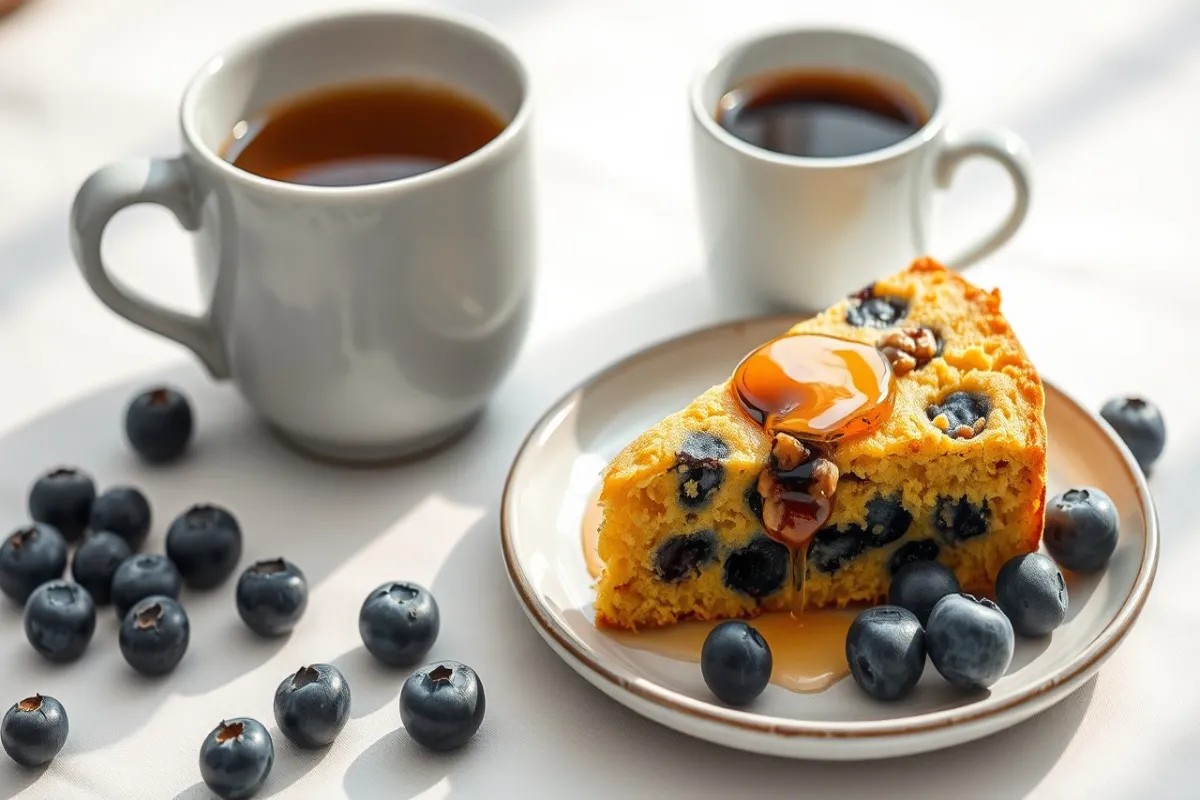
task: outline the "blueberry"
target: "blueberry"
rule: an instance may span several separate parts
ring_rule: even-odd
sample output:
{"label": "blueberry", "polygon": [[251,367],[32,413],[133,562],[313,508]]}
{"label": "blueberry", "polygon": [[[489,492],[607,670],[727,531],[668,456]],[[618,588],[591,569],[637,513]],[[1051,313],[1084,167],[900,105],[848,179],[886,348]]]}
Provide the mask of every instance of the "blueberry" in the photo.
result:
{"label": "blueberry", "polygon": [[9,536],[0,547],[0,590],[15,602],[23,605],[35,589],[44,583],[62,577],[66,567],[67,549],[65,540],[57,530],[47,524],[34,524],[19,529]]}
{"label": "blueberry", "polygon": [[916,561],[932,561],[937,559],[940,549],[937,543],[930,539],[920,539],[908,542],[896,549],[890,558],[888,563],[889,573],[894,576],[907,564]]}
{"label": "blueberry", "polygon": [[1047,635],[1062,624],[1068,607],[1068,592],[1063,576],[1053,560],[1037,552],[1015,556],[1003,565],[996,578],[995,590],[998,605],[1009,619],[1016,633],[1021,636],[1034,637]]}
{"label": "blueberry", "polygon": [[790,553],[786,546],[763,535],[757,535],[742,547],[728,554],[723,567],[723,582],[730,589],[759,600],[766,598],[780,589],[787,578],[790,566]]}
{"label": "blueberry", "polygon": [[109,532],[100,532],[89,535],[77,548],[72,560],[71,570],[73,579],[88,591],[97,605],[105,605],[110,602],[112,580],[119,565],[133,554],[127,542],[121,537]]}
{"label": "blueberry", "polygon": [[49,763],[63,747],[67,739],[69,728],[67,714],[59,701],[49,696],[36,695],[17,702],[6,712],[0,725],[0,740],[6,753],[18,764],[25,767],[38,767]]}
{"label": "blueberry", "polygon": [[178,600],[182,587],[182,580],[174,564],[163,554],[134,555],[121,562],[113,576],[110,597],[119,618],[123,619],[134,605],[146,598],[157,594]]}
{"label": "blueberry", "polygon": [[907,609],[892,605],[868,608],[857,616],[848,631],[845,646],[846,656],[853,679],[871,697],[881,700],[895,700],[904,697],[913,689],[923,673],[926,656],[925,634],[915,615]]}
{"label": "blueberry", "polygon": [[676,455],[676,468],[678,475],[678,498],[681,505],[690,508],[696,508],[705,504],[720,487],[726,470],[720,462],[730,454],[728,445],[713,434],[705,432],[691,432]]}
{"label": "blueberry", "polygon": [[133,606],[123,620],[119,633],[119,644],[122,654],[129,665],[142,675],[159,676],[172,672],[187,651],[190,637],[190,624],[187,614],[177,601],[167,596],[155,595],[143,599]]}
{"label": "blueberry", "polygon": [[809,544],[807,552],[807,564],[812,568],[827,574],[833,574],[846,562],[853,559],[862,553],[865,547],[865,540],[862,530],[859,526],[852,525],[843,530],[836,528],[824,528],[816,532]]}
{"label": "blueberry", "polygon": [[941,599],[931,611],[926,629],[926,645],[933,664],[940,674],[953,685],[966,689],[981,689],[992,685],[1004,675],[1012,659],[1015,645],[1013,627],[1008,619],[993,602],[963,594],[952,594]]}
{"label": "blueberry", "polygon": [[857,327],[887,328],[893,325],[905,316],[908,304],[900,298],[879,296],[875,294],[873,284],[865,288],[852,297],[852,301],[847,309],[846,318],[848,324]]}
{"label": "blueberry", "polygon": [[185,451],[192,436],[193,428],[193,416],[189,400],[179,391],[169,387],[157,387],[137,395],[128,406],[125,419],[125,434],[132,448],[145,460],[152,463],[164,463],[177,459]]}
{"label": "blueberry", "polygon": [[200,749],[199,763],[202,780],[221,800],[238,800],[251,797],[262,787],[270,773],[274,760],[274,746],[268,730],[259,721],[249,718],[240,718],[221,722],[205,739]]}
{"label": "blueberry", "polygon": [[67,541],[77,541],[88,527],[91,510],[96,494],[94,482],[88,474],[78,469],[62,467],[51,471],[39,477],[32,487],[27,501],[31,519],[54,526]]}
{"label": "blueberry", "polygon": [[1116,547],[1119,530],[1119,521],[1115,506],[1106,493],[1093,487],[1069,490],[1052,498],[1047,507],[1045,516],[1044,539],[1047,548],[1056,561],[1065,568],[1082,573],[1096,572],[1104,568]]}
{"label": "blueberry", "polygon": [[866,518],[865,523],[866,545],[872,547],[879,547],[900,539],[908,531],[914,516],[903,507],[901,495],[897,493],[889,497],[875,496],[866,503]]}
{"label": "blueberry", "polygon": [[985,395],[974,392],[958,391],[946,396],[940,404],[931,404],[926,410],[927,417],[931,422],[941,415],[945,415],[949,425],[943,432],[952,438],[971,438],[982,430],[991,411],[991,400]]}
{"label": "blueberry", "polygon": [[1148,473],[1164,449],[1166,433],[1164,419],[1159,409],[1153,403],[1141,398],[1130,397],[1112,399],[1105,403],[1100,412],[1103,419],[1110,425],[1131,451],[1144,473]]}
{"label": "blueberry", "polygon": [[280,558],[257,562],[241,573],[236,590],[236,602],[239,615],[248,627],[257,634],[264,637],[275,637],[285,635],[293,629],[303,615],[308,603],[308,588],[304,574],[292,563]]}
{"label": "blueberry", "polygon": [[421,667],[406,680],[402,688],[399,704],[402,721],[408,734],[421,745],[434,750],[448,750],[461,747],[475,734],[483,720],[486,706],[484,688],[476,673],[470,667],[454,661],[444,661]]}
{"label": "blueberry", "polygon": [[769,683],[772,669],[772,653],[766,641],[756,629],[742,620],[729,620],[719,624],[710,631],[703,644],[701,652],[701,671],[707,686],[718,699],[729,705],[746,705],[759,696]]}
{"label": "blueberry", "polygon": [[438,606],[431,593],[420,585],[409,582],[388,582],[379,586],[368,595],[361,607],[359,617],[359,631],[367,650],[379,661],[390,666],[412,665],[420,661],[431,649],[440,631],[440,616]]}
{"label": "blueberry", "polygon": [[717,552],[717,539],[714,532],[706,530],[687,534],[671,536],[658,547],[654,561],[655,571],[660,580],[669,583],[676,583],[689,578],[697,577],[705,566],[715,561]]}
{"label": "blueberry", "polygon": [[913,613],[922,626],[927,624],[929,615],[936,603],[946,595],[959,593],[961,588],[955,575],[950,568],[936,561],[930,560],[914,560],[903,565],[892,579],[889,591],[888,603],[906,609]]}
{"label": "blueberry", "polygon": [[185,584],[194,589],[211,589],[221,584],[232,574],[242,554],[242,533],[236,518],[226,509],[213,505],[202,504],[193,506],[175,519],[168,530],[165,544],[166,554],[176,566]]}
{"label": "blueberry", "polygon": [[349,686],[338,669],[327,663],[301,667],[294,675],[289,675],[277,688],[274,698],[274,715],[281,732],[298,747],[306,749],[322,748],[331,744],[348,721],[351,703],[351,694]]}
{"label": "blueberry", "polygon": [[753,516],[761,524],[763,520],[764,499],[757,489],[757,479],[749,486],[744,494],[744,498],[747,506]]}
{"label": "blueberry", "polygon": [[95,631],[96,619],[95,604],[87,590],[75,584],[60,580],[43,584],[31,594],[26,604],[24,614],[24,628],[28,641],[39,653],[50,661],[63,663],[77,660],[86,650]]}
{"label": "blueberry", "polygon": [[676,458],[691,461],[719,461],[728,457],[730,453],[728,445],[718,436],[709,432],[699,431],[694,431],[689,433],[679,450]]}
{"label": "blueberry", "polygon": [[939,496],[936,502],[932,519],[934,528],[945,543],[952,546],[974,537],[987,533],[991,513],[986,498],[978,504],[973,503],[965,495],[956,499],[945,496]]}
{"label": "blueberry", "polygon": [[126,540],[132,550],[137,551],[145,540],[151,526],[151,510],[148,501],[140,491],[132,487],[123,486],[110,489],[97,497],[92,506],[89,524],[92,531],[107,531],[117,534]]}

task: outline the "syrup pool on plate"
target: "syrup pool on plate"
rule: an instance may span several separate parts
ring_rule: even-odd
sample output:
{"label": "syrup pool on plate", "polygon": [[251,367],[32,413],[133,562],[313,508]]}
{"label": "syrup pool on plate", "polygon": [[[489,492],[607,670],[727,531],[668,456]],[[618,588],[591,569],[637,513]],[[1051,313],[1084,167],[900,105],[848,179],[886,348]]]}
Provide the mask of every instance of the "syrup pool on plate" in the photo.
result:
{"label": "syrup pool on plate", "polygon": [[[812,693],[825,691],[850,673],[845,654],[846,634],[856,615],[851,611],[823,610],[796,615],[786,612],[772,612],[747,620],[766,640],[771,649],[772,663],[771,683],[795,692]],[[676,660],[698,663],[704,641],[718,621],[684,621],[668,626],[636,632],[612,632],[608,633],[626,646]]]}
{"label": "syrup pool on plate", "polygon": [[[846,633],[855,615],[852,611],[810,611],[799,616],[784,612],[768,613],[749,621],[766,639],[772,651],[773,667],[771,682],[792,691],[811,693],[826,690],[850,673],[845,654]],[[718,621],[688,621],[656,629],[648,629],[637,632],[604,631],[627,647],[684,662],[698,663],[705,638]],[[583,518],[581,540],[584,558],[591,576],[598,579],[604,565],[596,550],[602,511],[598,503],[598,488],[589,498]]]}
{"label": "syrup pool on plate", "polygon": [[598,551],[599,528],[603,518],[603,510],[599,503],[600,488],[598,486],[589,497],[584,513],[581,531],[583,554],[589,574],[593,579],[598,579],[603,571],[604,563],[600,557]]}

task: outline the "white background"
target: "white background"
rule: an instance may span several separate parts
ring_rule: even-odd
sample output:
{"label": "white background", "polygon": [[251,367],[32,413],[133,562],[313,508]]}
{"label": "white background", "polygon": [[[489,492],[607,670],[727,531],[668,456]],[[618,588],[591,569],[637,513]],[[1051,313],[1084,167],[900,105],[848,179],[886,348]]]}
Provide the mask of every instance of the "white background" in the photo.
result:
{"label": "white background", "polygon": [[[1193,597],[1200,531],[1193,506],[1198,472],[1196,345],[1200,339],[1200,7],[1192,0],[1073,2],[810,2],[798,0],[460,0],[453,4],[498,24],[526,55],[535,82],[541,276],[533,330],[521,359],[480,428],[452,449],[419,464],[383,470],[339,470],[312,464],[284,449],[261,430],[229,388],[210,385],[186,353],[120,321],[89,295],[66,250],[66,214],[75,187],[94,167],[125,155],[170,155],[176,148],[175,103],[191,71],[227,41],[291,16],[338,5],[331,0],[39,0],[0,26],[0,523],[7,529],[23,520],[28,483],[43,469],[65,461],[89,468],[103,485],[132,480],[146,488],[156,511],[153,547],[172,516],[198,500],[228,504],[247,531],[247,559],[283,554],[305,568],[313,589],[309,613],[290,641],[262,644],[241,630],[229,587],[185,598],[193,621],[192,651],[166,681],[138,681],[119,659],[112,613],[104,611],[90,653],[74,666],[48,667],[25,644],[16,608],[0,606],[0,706],[37,691],[61,698],[72,720],[71,740],[57,761],[40,776],[0,762],[0,795],[39,798],[200,798],[197,746],[222,716],[251,715],[269,722],[273,687],[304,662],[333,660],[354,687],[354,718],[330,752],[301,756],[277,736],[277,765],[263,796],[312,798],[493,797],[741,797],[1197,797],[1200,730],[1200,626]],[[842,22],[883,32],[923,50],[944,70],[959,123],[1011,125],[1029,141],[1036,163],[1033,209],[1018,239],[971,276],[1003,290],[1008,314],[1043,373],[1095,407],[1114,392],[1141,391],[1163,406],[1171,436],[1154,481],[1164,537],[1158,582],[1134,632],[1097,678],[1062,705],[1001,735],[936,754],[868,765],[795,763],[729,751],[671,734],[604,698],[558,661],[525,621],[505,578],[498,548],[497,509],[506,468],[524,432],[553,399],[604,364],[660,338],[742,312],[716,303],[705,287],[693,213],[685,88],[694,66],[713,47],[747,29],[794,22]],[[361,651],[354,620],[363,595],[392,577],[417,580],[433,588],[443,611],[443,631],[433,655],[475,665],[488,689],[488,717],[476,741],[458,755],[432,756],[418,750],[400,729],[396,700],[403,676],[376,668]],[[137,387],[164,379],[182,384],[195,398],[200,428],[194,456],[177,468],[144,471],[126,453],[119,434],[121,407]],[[188,244],[164,211],[134,209],[119,217],[105,249],[120,274],[159,297],[195,308]],[[941,207],[939,253],[991,223],[1007,203],[1001,176],[970,166]]]}

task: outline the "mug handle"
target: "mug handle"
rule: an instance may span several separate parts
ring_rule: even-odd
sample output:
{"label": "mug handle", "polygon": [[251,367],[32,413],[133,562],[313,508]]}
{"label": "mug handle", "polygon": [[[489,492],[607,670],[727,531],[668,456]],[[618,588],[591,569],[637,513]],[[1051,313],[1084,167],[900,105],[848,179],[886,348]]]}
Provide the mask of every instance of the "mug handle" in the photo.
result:
{"label": "mug handle", "polygon": [[994,160],[1004,168],[1013,183],[1014,193],[1013,202],[1005,219],[979,241],[944,263],[953,270],[965,268],[993,252],[1010,239],[1020,226],[1028,211],[1031,189],[1032,160],[1027,146],[1014,132],[1000,129],[996,130],[978,130],[961,133],[951,130],[946,133],[935,167],[935,180],[938,188],[945,189],[949,187],[960,164],[971,157],[985,157]]}
{"label": "mug handle", "polygon": [[111,218],[122,209],[140,203],[154,203],[169,209],[186,231],[196,231],[199,227],[199,217],[192,199],[192,185],[185,163],[181,158],[168,159],[132,159],[107,165],[96,171],[82,184],[75,198],[70,217],[70,238],[72,251],[86,281],[98,298],[114,312],[135,324],[186,346],[196,354],[215,379],[229,378],[228,358],[211,317],[211,309],[201,316],[187,315],[156,303],[109,275],[101,255],[102,235]]}

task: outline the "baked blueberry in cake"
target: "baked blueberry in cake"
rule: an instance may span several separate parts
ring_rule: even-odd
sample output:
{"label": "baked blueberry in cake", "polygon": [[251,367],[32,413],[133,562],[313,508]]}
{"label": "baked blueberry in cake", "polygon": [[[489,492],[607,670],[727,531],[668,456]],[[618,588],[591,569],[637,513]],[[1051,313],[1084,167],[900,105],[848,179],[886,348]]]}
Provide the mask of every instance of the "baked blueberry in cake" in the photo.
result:
{"label": "baked blueberry in cake", "polygon": [[599,624],[630,629],[659,626],[680,620],[749,617],[766,610],[826,607],[885,600],[893,573],[910,560],[937,560],[951,568],[965,592],[989,591],[1001,566],[1013,556],[1035,550],[1041,537],[1045,488],[1044,396],[1041,381],[1000,310],[1000,294],[981,290],[931,260],[923,258],[904,271],[877,282],[752,353],[727,380],[638,437],[607,467],[600,498],[603,514],[597,549],[605,567],[597,586],[596,613]]}

